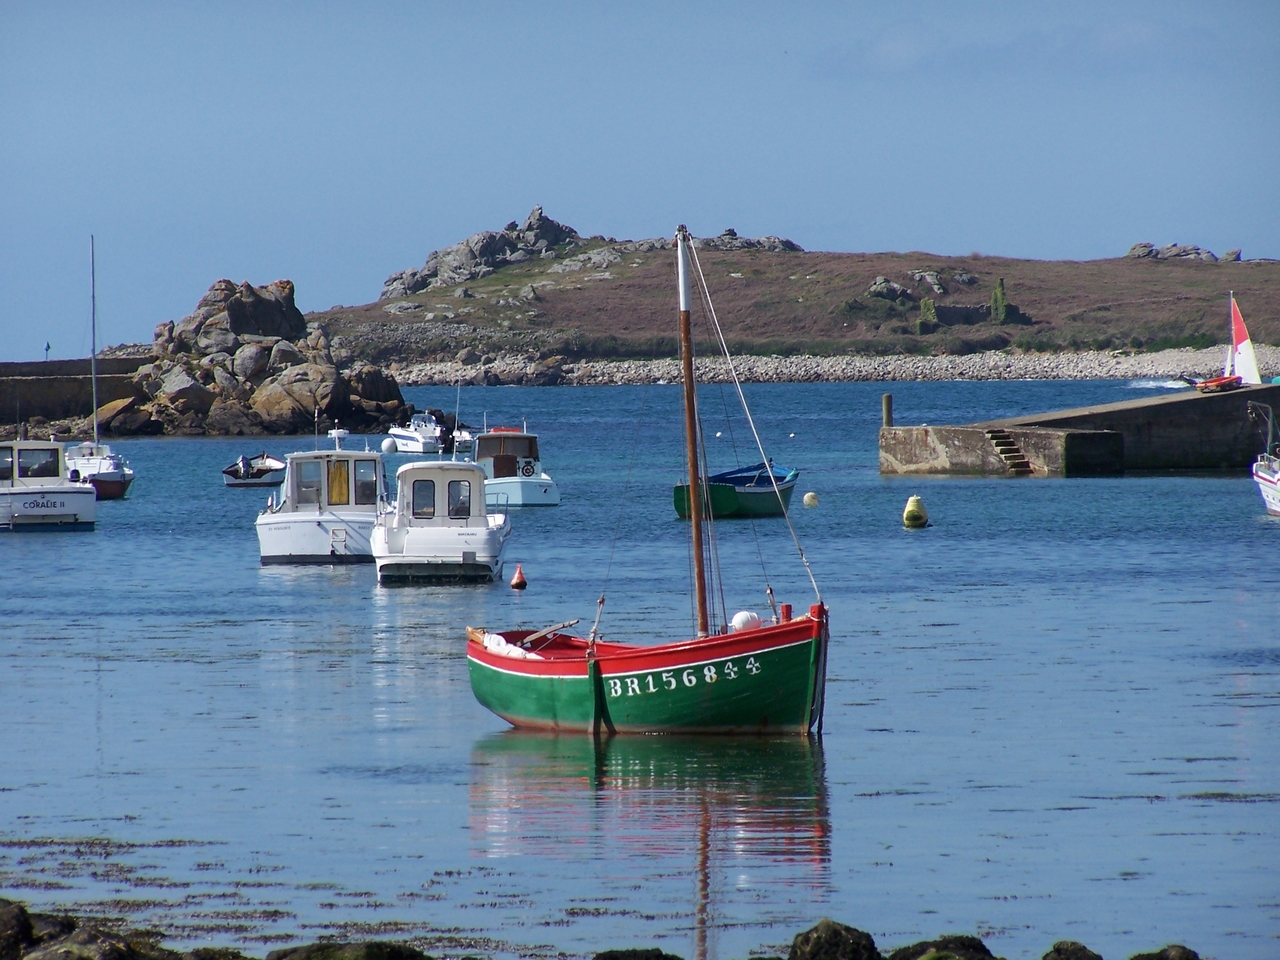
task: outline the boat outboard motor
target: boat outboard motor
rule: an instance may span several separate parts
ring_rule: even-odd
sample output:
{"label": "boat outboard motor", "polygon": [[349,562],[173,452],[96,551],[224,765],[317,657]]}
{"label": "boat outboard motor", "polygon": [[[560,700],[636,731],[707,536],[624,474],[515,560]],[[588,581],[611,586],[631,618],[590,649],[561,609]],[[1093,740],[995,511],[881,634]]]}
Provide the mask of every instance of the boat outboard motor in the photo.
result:
{"label": "boat outboard motor", "polygon": [[252,470],[249,460],[243,455],[237,460],[237,466],[238,474],[240,479],[250,479]]}

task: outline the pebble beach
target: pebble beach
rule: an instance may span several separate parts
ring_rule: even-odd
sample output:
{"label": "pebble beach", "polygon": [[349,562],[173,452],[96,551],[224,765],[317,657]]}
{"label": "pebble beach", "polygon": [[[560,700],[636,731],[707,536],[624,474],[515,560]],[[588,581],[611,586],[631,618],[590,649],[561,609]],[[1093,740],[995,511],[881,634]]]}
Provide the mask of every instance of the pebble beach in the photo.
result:
{"label": "pebble beach", "polygon": [[[1198,350],[1184,349],[1134,354],[1099,352],[1044,354],[1011,354],[995,351],[959,356],[738,356],[733,361],[739,378],[745,382],[772,383],[886,381],[1155,379],[1170,380],[1182,375],[1200,378],[1221,375],[1224,347]],[[392,365],[392,371],[400,384],[409,386],[478,383],[524,383],[553,369],[556,373],[551,382],[573,385],[632,385],[679,381],[681,368],[678,359],[636,360],[597,360],[576,362],[532,361],[526,356],[504,356],[484,362],[467,364],[456,361]],[[697,379],[707,384],[731,380],[728,365],[721,357],[697,359]],[[1255,345],[1258,363],[1264,379],[1280,373],[1280,347]]]}

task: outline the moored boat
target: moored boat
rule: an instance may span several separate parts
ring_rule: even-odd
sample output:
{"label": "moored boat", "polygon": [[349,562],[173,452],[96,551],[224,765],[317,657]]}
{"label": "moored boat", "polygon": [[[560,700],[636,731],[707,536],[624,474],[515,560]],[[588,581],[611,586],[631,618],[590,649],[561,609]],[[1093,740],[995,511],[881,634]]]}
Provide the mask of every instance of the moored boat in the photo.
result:
{"label": "moored boat", "polygon": [[1277,441],[1277,434],[1273,409],[1268,405],[1249,400],[1247,408],[1250,418],[1260,425],[1265,423],[1267,436],[1265,448],[1251,466],[1251,474],[1261,494],[1267,513],[1273,516],[1280,516],[1280,445]]}
{"label": "moored boat", "polygon": [[136,475],[126,460],[113,452],[109,446],[100,442],[96,369],[96,262],[95,241],[91,235],[91,356],[90,360],[93,433],[92,442],[83,442],[70,447],[65,452],[66,467],[69,476],[87,481],[93,486],[97,500],[123,499]]}
{"label": "moored boat", "polygon": [[89,481],[70,477],[63,445],[55,441],[14,440],[0,443],[0,529],[12,531],[50,529],[93,529],[96,521],[96,491]]}
{"label": "moored boat", "polygon": [[436,453],[440,451],[443,429],[432,413],[420,412],[411,415],[409,424],[405,426],[393,425],[387,433],[395,441],[397,453]]}
{"label": "moored boat", "polygon": [[[695,638],[652,646],[605,641],[598,630],[606,596],[598,598],[596,620],[586,638],[566,632],[578,619],[536,631],[466,628],[469,677],[478,702],[519,728],[592,733],[808,733],[822,724],[829,632],[827,611],[797,540],[796,545],[817,597],[807,615],[792,618],[790,604],[775,604],[767,582],[764,589],[775,614],[770,622],[744,610],[730,620],[708,603],[720,571],[704,549],[704,500],[699,489],[705,472],[700,465],[690,309],[691,264],[697,268],[701,299],[727,361],[746,417],[751,420],[687,230],[682,225],[676,235],[680,324],[695,623]],[[762,463],[770,462],[761,448]]]}
{"label": "moored boat", "polygon": [[[800,472],[776,466],[770,461],[705,477],[702,487],[704,508],[715,518],[762,516],[775,516],[786,513]],[[689,519],[689,484],[681,483],[674,486],[673,499],[677,515],[682,519]]]}
{"label": "moored boat", "polygon": [[490,582],[501,576],[505,549],[512,527],[499,497],[485,497],[485,472],[474,463],[442,460],[404,464],[397,471],[397,496],[394,510],[383,513],[377,519],[371,535],[371,546],[380,583],[443,582]]}
{"label": "moored boat", "polygon": [[560,499],[558,487],[553,479],[542,469],[537,436],[526,429],[508,426],[498,426],[484,431],[474,438],[474,460],[484,471],[487,478],[486,488],[489,492],[504,494],[511,507],[559,505]]}
{"label": "moored boat", "polygon": [[124,498],[136,475],[127,460],[113,451],[109,445],[100,443],[96,439],[69,446],[66,450],[67,467],[69,475],[77,474],[82,479],[91,483],[99,500],[107,500]]}
{"label": "moored boat", "polygon": [[381,453],[343,449],[342,442],[349,432],[336,428],[327,434],[334,440],[334,449],[298,452],[286,455],[286,471],[279,498],[272,497],[255,522],[262,563],[335,564],[373,562],[370,537],[377,515],[386,509],[388,501]]}
{"label": "moored boat", "polygon": [[287,465],[285,461],[264,452],[252,457],[242,456],[221,471],[225,487],[267,487],[280,485],[284,479]]}

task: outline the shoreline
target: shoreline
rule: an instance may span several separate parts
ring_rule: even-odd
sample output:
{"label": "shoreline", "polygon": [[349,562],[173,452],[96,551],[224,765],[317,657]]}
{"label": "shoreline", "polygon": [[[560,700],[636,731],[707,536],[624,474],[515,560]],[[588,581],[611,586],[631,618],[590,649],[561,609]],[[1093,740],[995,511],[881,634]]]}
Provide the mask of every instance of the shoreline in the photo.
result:
{"label": "shoreline", "polygon": [[[186,950],[177,949],[164,929],[134,927],[121,917],[88,916],[65,911],[31,912],[23,901],[0,898],[0,957],[11,960],[256,960],[237,947],[199,946]],[[544,949],[521,947],[482,935],[467,935],[454,931],[384,940],[378,937],[332,935],[299,944],[290,937],[287,945],[268,951],[264,960],[433,960],[461,956],[463,960],[479,960],[515,949],[523,957],[546,955]],[[979,935],[951,933],[892,949],[878,947],[872,933],[825,917],[810,928],[793,935],[788,960],[941,960],[999,960]],[[648,944],[638,947],[632,944],[577,955],[595,960],[680,960],[684,958]],[[1057,940],[1043,956],[1043,960],[1102,960],[1101,956],[1076,940]],[[1181,944],[1169,943],[1163,947],[1132,955],[1130,960],[1201,960],[1197,952]],[[778,954],[766,955],[785,944],[766,944],[752,955],[765,955],[767,960],[783,960]],[[576,956],[552,948],[558,960]],[[704,960],[705,952],[696,949],[694,960]]]}
{"label": "shoreline", "polygon": [[[1011,354],[995,351],[959,356],[792,356],[736,356],[733,362],[742,383],[850,382],[972,380],[1140,379],[1175,380],[1181,375],[1203,378],[1221,375],[1225,346],[1198,350],[1188,348],[1151,353],[1087,352],[1063,354]],[[538,360],[525,356],[504,356],[465,363],[459,360],[416,363],[393,362],[389,367],[400,386],[506,385],[637,385],[679,382],[679,359],[572,361],[555,357]],[[719,383],[731,380],[724,358],[699,357],[695,365],[700,383]],[[1255,350],[1264,382],[1280,372],[1280,347],[1257,344]]]}

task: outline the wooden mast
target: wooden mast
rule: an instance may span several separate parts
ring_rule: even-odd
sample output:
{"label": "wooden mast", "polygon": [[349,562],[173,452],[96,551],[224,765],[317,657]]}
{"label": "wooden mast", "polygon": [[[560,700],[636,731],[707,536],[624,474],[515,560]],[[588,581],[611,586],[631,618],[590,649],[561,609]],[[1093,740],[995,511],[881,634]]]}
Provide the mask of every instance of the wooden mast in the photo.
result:
{"label": "wooden mast", "polygon": [[679,324],[681,347],[687,453],[689,476],[689,500],[697,616],[697,636],[702,637],[709,635],[706,574],[705,574],[698,446],[698,432],[690,312],[690,281],[687,245],[691,242],[685,225],[679,225],[676,236],[679,291]]}

